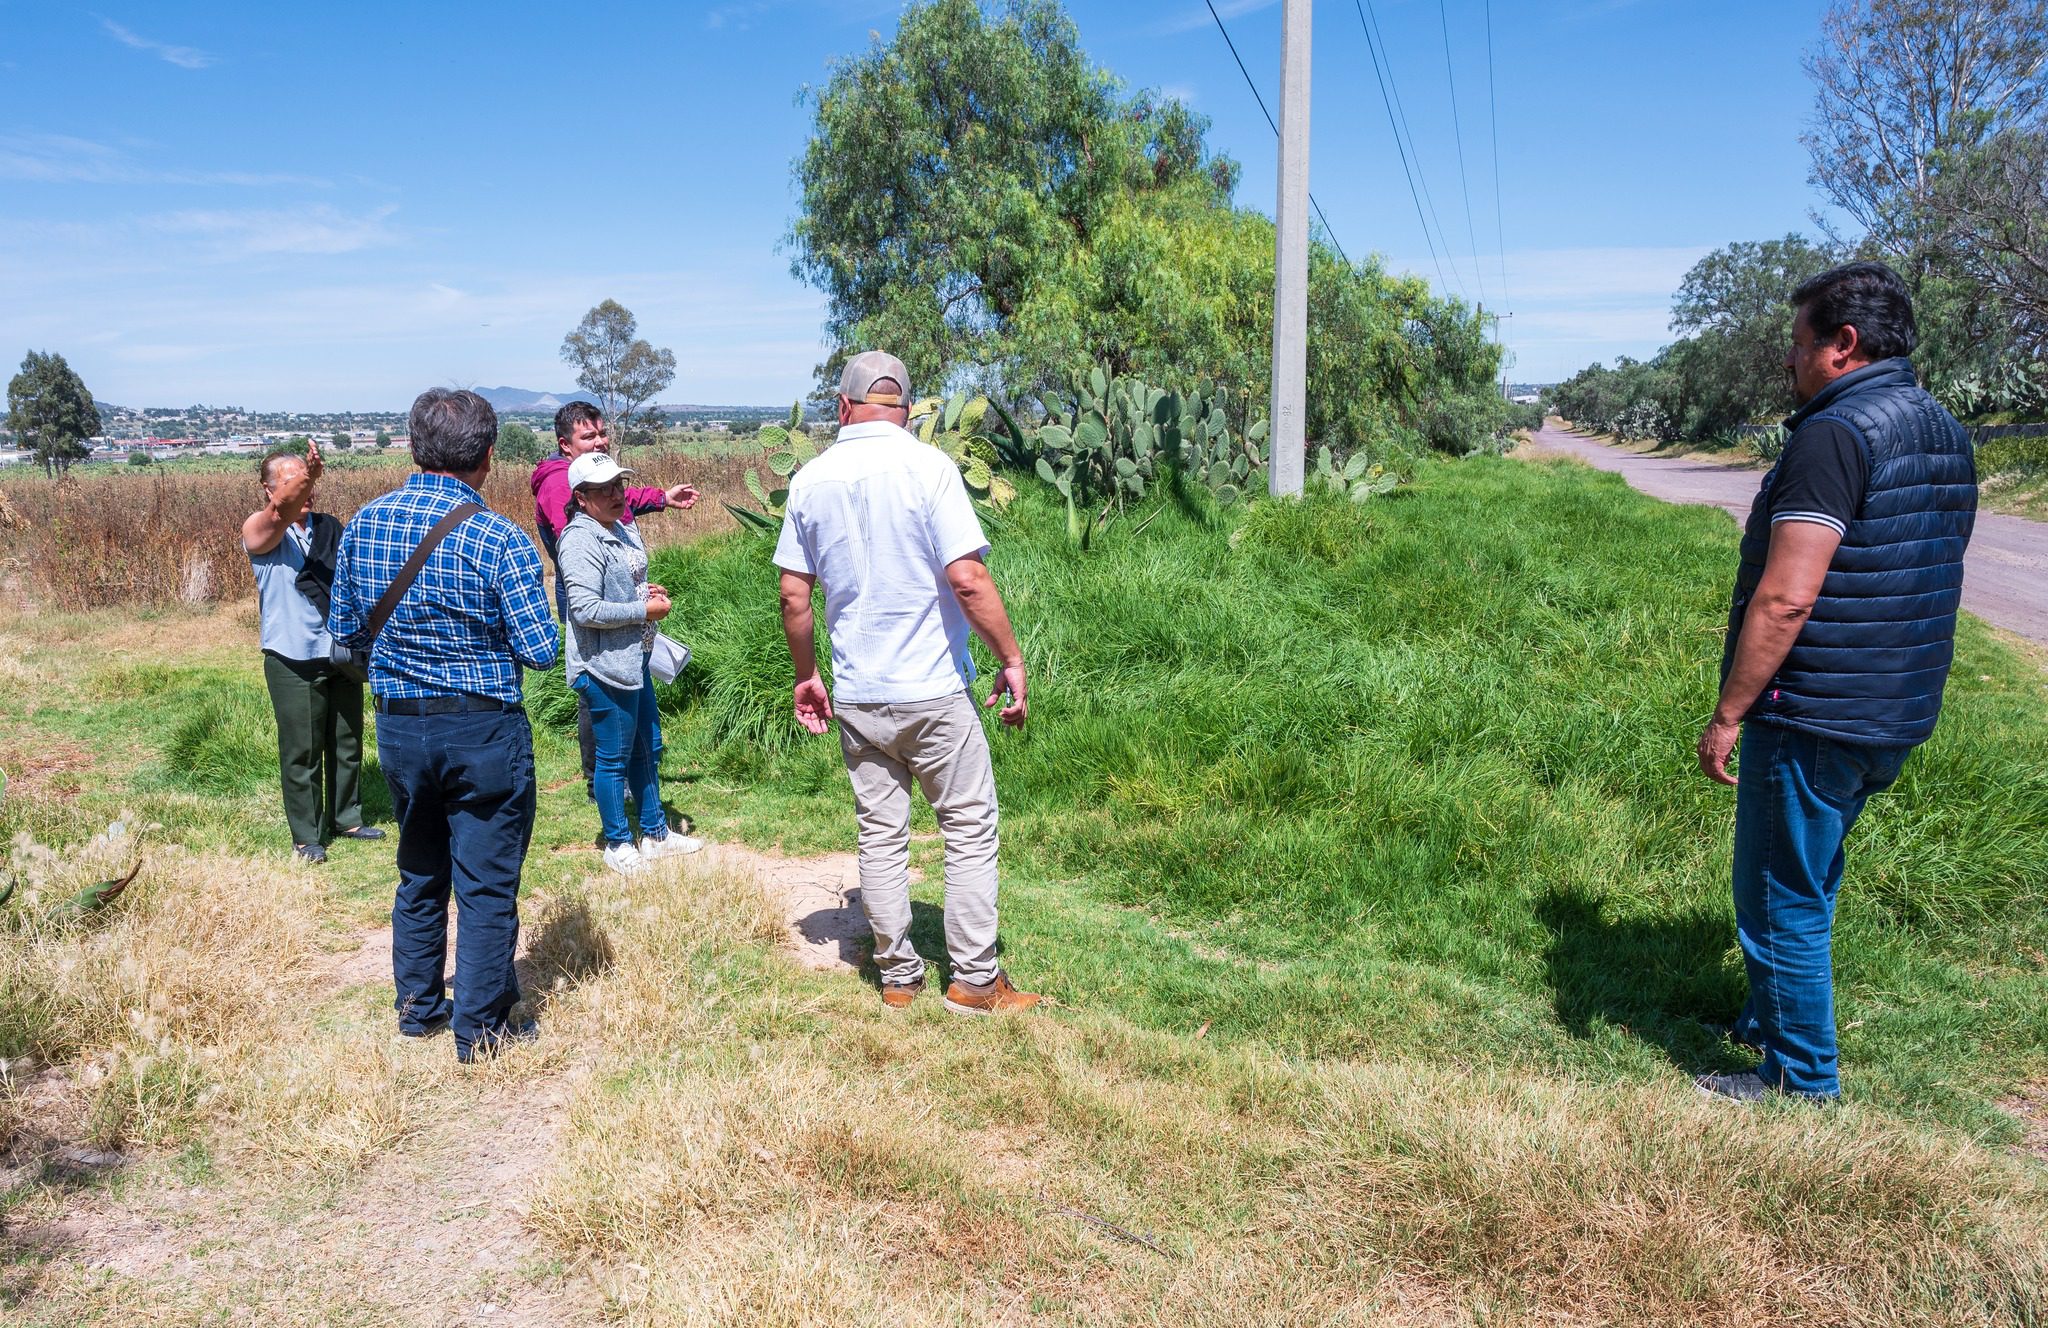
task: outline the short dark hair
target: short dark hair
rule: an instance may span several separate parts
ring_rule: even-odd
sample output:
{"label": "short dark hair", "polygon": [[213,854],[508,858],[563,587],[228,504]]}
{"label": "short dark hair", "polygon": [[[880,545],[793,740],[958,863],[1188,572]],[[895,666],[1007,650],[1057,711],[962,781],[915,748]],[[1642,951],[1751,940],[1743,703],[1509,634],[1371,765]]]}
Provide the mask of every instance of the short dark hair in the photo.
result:
{"label": "short dark hair", "polygon": [[1790,304],[1806,310],[1808,323],[1817,337],[1830,339],[1845,325],[1857,329],[1859,350],[1873,362],[1912,354],[1918,340],[1910,292],[1898,274],[1882,262],[1864,261],[1837,266],[1802,283],[1791,295]]}
{"label": "short dark hair", "polygon": [[498,421],[489,402],[473,391],[435,388],[418,395],[409,414],[409,428],[413,458],[419,469],[460,474],[474,471],[486,463],[498,436]]}
{"label": "short dark hair", "polygon": [[271,482],[271,472],[275,463],[288,459],[304,462],[307,454],[301,449],[288,445],[281,445],[270,449],[260,457],[258,468],[260,483],[266,486]]}
{"label": "short dark hair", "polygon": [[604,423],[603,412],[595,404],[579,399],[564,404],[557,412],[554,418],[554,432],[558,440],[566,440],[572,437],[576,424],[584,422]]}

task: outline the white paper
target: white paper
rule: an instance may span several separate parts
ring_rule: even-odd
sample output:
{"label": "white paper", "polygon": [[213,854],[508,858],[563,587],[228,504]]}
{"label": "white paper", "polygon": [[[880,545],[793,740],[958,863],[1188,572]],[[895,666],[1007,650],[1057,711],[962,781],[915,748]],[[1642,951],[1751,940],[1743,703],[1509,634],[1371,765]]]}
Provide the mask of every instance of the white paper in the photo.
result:
{"label": "white paper", "polygon": [[652,676],[663,683],[673,683],[687,666],[691,653],[689,647],[657,631],[649,657],[649,666]]}

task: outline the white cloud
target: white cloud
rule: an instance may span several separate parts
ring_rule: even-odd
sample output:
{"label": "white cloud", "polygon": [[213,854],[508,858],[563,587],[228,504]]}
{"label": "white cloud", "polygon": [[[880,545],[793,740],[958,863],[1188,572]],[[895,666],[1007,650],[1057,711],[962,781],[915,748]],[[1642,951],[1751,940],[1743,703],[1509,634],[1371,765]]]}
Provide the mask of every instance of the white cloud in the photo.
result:
{"label": "white cloud", "polygon": [[281,210],[185,210],[146,218],[142,225],[161,234],[199,237],[218,259],[274,254],[339,254],[397,243],[401,236],[385,223],[398,210],[394,203],[357,216],[349,216],[326,204]]}
{"label": "white cloud", "polygon": [[192,47],[167,43],[145,37],[110,19],[101,18],[103,29],[116,40],[129,47],[154,54],[166,62],[181,68],[193,70],[205,68],[218,62],[216,57]]}
{"label": "white cloud", "polygon": [[293,174],[234,171],[198,171],[144,166],[121,148],[85,139],[55,134],[0,134],[0,178],[49,183],[80,183],[237,186],[262,188],[284,186],[328,188],[331,182],[320,178]]}

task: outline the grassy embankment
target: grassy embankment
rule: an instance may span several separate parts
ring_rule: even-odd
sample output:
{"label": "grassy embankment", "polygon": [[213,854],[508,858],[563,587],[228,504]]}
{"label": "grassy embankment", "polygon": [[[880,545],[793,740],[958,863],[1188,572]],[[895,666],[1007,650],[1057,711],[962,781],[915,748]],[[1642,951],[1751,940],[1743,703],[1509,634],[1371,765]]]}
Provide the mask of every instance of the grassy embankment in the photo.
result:
{"label": "grassy embankment", "polygon": [[[528,1217],[544,1251],[605,1270],[609,1294],[641,1321],[981,1321],[1036,1312],[1053,1321],[1243,1321],[2038,1322],[2048,1302],[2048,1190],[1996,1101],[2048,1073],[2048,927],[2032,891],[2048,840],[2048,696],[2039,671],[1970,623],[1942,730],[1859,828],[1837,939],[1848,1105],[1747,1111],[1695,1099],[1683,1072],[1740,1064],[1698,1025],[1733,1013],[1742,989],[1725,894],[1729,796],[1689,772],[1690,737],[1709,703],[1733,533],[1717,514],[1658,506],[1578,467],[1429,466],[1412,493],[1370,506],[1260,506],[1238,522],[1173,513],[1083,559],[1065,550],[1052,511],[1031,496],[996,528],[996,565],[1035,666],[1032,728],[995,740],[1006,814],[1005,963],[1060,1002],[1041,1018],[964,1026],[928,1006],[889,1022],[864,984],[796,970],[761,941],[771,926],[744,885],[689,876],[625,890],[569,850],[591,834],[566,742],[548,732],[534,888],[553,975],[549,1044],[497,1068],[501,1086],[578,1067],[568,1126]],[[255,1179],[351,1176],[413,1129],[431,1096],[486,1093],[416,1047],[391,1048],[374,979],[330,999],[286,1063],[312,1088],[279,1099],[267,1058],[235,1053],[289,1015],[261,991],[230,1008],[232,1030],[187,1018],[204,978],[158,992],[102,937],[10,936],[11,1047],[112,1056],[96,1102],[105,1138],[196,1149]],[[231,864],[274,837],[261,686],[240,642],[151,665],[85,662],[63,709],[7,700],[8,744],[33,731],[104,762],[76,794],[11,802],[0,828],[75,841],[122,804]],[[733,538],[659,556],[699,665],[669,701],[669,794],[712,836],[806,852],[851,846],[835,746],[791,731],[766,544]],[[293,871],[256,909],[291,954],[248,957],[288,976],[313,971],[322,927],[375,918],[389,858],[351,844],[324,877]],[[176,865],[114,925],[137,946],[219,874]],[[185,1295],[137,1277],[108,1290],[59,1280],[57,1304],[80,1314]],[[42,679],[105,630],[82,622],[15,654],[15,674]],[[164,1045],[141,1071],[117,1008],[132,997]],[[920,943],[939,954],[935,885],[920,887]],[[153,699],[213,689],[204,722]],[[46,1182],[9,1200],[23,1214],[57,1205]],[[1122,1241],[1074,1212],[1155,1236],[1158,1249]],[[92,1007],[93,977],[140,984]],[[560,689],[540,684],[535,712],[560,720]]]}

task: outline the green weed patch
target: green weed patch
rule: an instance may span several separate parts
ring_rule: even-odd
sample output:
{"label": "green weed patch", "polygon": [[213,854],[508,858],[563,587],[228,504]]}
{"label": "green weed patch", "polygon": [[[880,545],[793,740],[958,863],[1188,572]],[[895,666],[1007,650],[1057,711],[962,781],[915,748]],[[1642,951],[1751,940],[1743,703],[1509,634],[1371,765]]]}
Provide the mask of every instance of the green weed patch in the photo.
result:
{"label": "green weed patch", "polygon": [[[1695,773],[1691,745],[1714,696],[1736,532],[1720,513],[1654,504],[1609,477],[1498,460],[1426,466],[1410,491],[1362,507],[1318,498],[1226,516],[1203,504],[1170,508],[1140,533],[1128,522],[1083,556],[1070,548],[1055,504],[1030,491],[1005,514],[990,557],[1032,664],[1032,721],[1026,732],[995,737],[1010,889],[1004,936],[1027,980],[1053,972],[1137,1019],[1176,1028],[1196,1024],[1306,1052],[1469,1056],[1647,1073],[1725,1056],[1700,1025],[1733,1015],[1743,992],[1726,889],[1733,798]],[[2037,672],[1968,623],[1941,730],[1858,828],[1837,934],[1846,1052],[1862,1088],[1912,1110],[1985,1121],[1984,1096],[2048,1061],[2042,966],[2011,961],[2048,940],[2030,885],[2048,852],[2048,703]],[[833,743],[806,741],[791,720],[768,540],[736,536],[658,555],[656,576],[678,593],[670,629],[697,649],[690,687],[668,696],[670,764],[706,768],[779,836],[849,838]],[[1115,921],[1118,906],[1144,909],[1173,933],[1148,945]],[[1194,952],[1236,961],[1188,968]]]}

